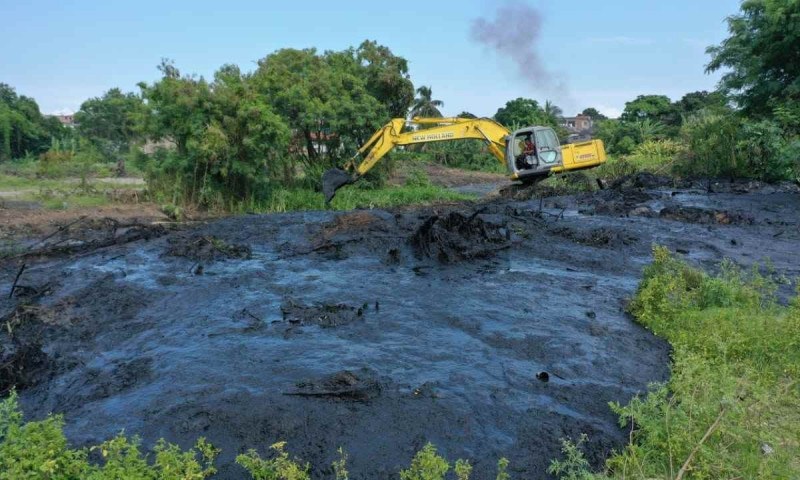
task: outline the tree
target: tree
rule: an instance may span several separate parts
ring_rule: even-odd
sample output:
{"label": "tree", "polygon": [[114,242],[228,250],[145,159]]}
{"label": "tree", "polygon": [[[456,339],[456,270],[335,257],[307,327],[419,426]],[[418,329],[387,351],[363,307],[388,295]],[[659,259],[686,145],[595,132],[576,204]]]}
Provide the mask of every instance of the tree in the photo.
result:
{"label": "tree", "polygon": [[676,106],[681,115],[685,117],[702,112],[711,113],[720,113],[725,110],[729,109],[727,105],[727,99],[722,92],[697,91],[688,93],[676,102]]}
{"label": "tree", "polygon": [[89,99],[82,104],[79,111],[75,115],[75,120],[78,125],[78,131],[105,154],[117,162],[117,175],[125,175],[125,154],[129,151],[132,144],[141,137],[140,126],[144,112],[144,105],[142,99],[133,93],[123,93],[117,88],[113,88],[100,97]]}
{"label": "tree", "polygon": [[296,133],[296,140],[305,152],[305,157],[310,164],[331,163],[351,154],[381,125],[389,119],[387,108],[369,92],[365,72],[354,51],[328,52],[321,55],[314,49],[282,49],[260,60],[251,80],[259,92],[266,97],[274,108]]}
{"label": "tree", "polygon": [[289,127],[268,102],[268,98],[259,92],[249,75],[243,75],[235,65],[225,65],[215,73],[213,82],[209,83],[202,78],[184,76],[169,62],[163,62],[159,68],[163,74],[162,79],[151,85],[139,84],[150,111],[147,120],[148,131],[155,138],[168,138],[174,141],[177,148],[173,151],[162,151],[157,154],[154,170],[149,175],[153,187],[171,192],[180,192],[183,201],[209,207],[228,207],[234,202],[263,199],[269,192],[270,182],[283,174],[282,162],[286,154],[290,133]]}
{"label": "tree", "polygon": [[410,113],[412,117],[443,117],[439,109],[445,104],[440,100],[436,100],[432,98],[432,89],[428,86],[422,86],[417,89],[417,96],[415,99]]}
{"label": "tree", "polygon": [[374,41],[364,41],[353,54],[362,71],[362,75],[366,80],[366,87],[370,94],[383,104],[392,118],[404,117],[413,102],[415,91],[408,72],[408,65],[406,59],[393,54],[389,48],[381,45]]}
{"label": "tree", "polygon": [[467,111],[463,111],[457,115],[457,117],[462,118],[467,118],[474,119],[478,118],[477,116]]}
{"label": "tree", "polygon": [[556,120],[562,117],[563,113],[562,109],[549,100],[546,100],[543,110],[544,110],[545,114],[551,117]]}
{"label": "tree", "polygon": [[9,85],[0,82],[0,159],[6,160],[21,157],[27,154],[37,154],[46,151],[51,144],[52,138],[61,138],[67,134],[66,128],[61,125],[57,120],[46,117],[42,115],[36,102],[32,98],[17,95],[15,89]]}
{"label": "tree", "polygon": [[[745,114],[766,117],[772,115],[776,109],[795,113],[794,117],[800,119],[800,30],[800,3],[796,0],[745,0],[741,5],[739,14],[727,18],[729,36],[720,45],[709,47],[706,52],[712,56],[706,68],[707,73],[725,68],[730,70],[722,76],[719,86],[724,93],[731,95]],[[794,130],[800,130],[800,123],[793,125]]]}
{"label": "tree", "polygon": [[599,112],[596,108],[590,107],[583,110],[580,114],[590,117],[594,121],[604,120],[608,119],[608,117]]}
{"label": "tree", "polygon": [[680,126],[680,117],[676,108],[668,97],[664,95],[640,95],[635,99],[625,104],[625,108],[620,118],[623,121],[627,122],[648,120],[659,122],[671,126]]}
{"label": "tree", "polygon": [[552,124],[553,118],[547,115],[545,111],[540,106],[536,100],[523,98],[518,98],[513,100],[508,101],[505,106],[498,109],[494,116],[495,120],[509,128],[516,126],[526,126],[548,124]]}

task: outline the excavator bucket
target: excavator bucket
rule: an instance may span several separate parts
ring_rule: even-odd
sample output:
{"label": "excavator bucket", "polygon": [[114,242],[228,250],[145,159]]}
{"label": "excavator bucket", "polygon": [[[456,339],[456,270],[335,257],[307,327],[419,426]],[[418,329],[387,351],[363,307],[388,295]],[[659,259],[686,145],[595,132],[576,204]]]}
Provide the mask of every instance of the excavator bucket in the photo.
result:
{"label": "excavator bucket", "polygon": [[334,197],[337,190],[343,186],[353,182],[352,176],[348,173],[338,168],[330,169],[325,172],[322,177],[322,187],[325,198],[325,203],[328,204]]}

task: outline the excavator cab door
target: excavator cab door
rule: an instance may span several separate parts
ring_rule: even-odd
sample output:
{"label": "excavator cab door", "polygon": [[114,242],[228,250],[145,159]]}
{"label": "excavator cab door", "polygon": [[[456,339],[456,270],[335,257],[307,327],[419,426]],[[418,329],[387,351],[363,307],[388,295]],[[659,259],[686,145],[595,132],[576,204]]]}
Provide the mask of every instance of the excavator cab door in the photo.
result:
{"label": "excavator cab door", "polygon": [[[550,169],[562,164],[561,148],[554,131],[548,127],[528,127],[516,131],[508,137],[506,156],[510,171],[520,179],[545,176]],[[526,151],[525,143],[531,140],[535,142],[532,153]]]}
{"label": "excavator cab door", "polygon": [[560,144],[556,135],[552,128],[546,127],[539,127],[535,129],[537,153],[540,169],[545,167],[548,170],[553,167],[562,165],[563,162]]}

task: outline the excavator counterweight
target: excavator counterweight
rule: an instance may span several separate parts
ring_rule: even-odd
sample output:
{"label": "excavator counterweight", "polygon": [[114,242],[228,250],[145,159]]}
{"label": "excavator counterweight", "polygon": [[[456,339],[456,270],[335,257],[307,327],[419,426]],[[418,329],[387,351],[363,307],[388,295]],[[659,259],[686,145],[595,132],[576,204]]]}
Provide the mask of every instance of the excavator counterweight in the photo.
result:
{"label": "excavator counterweight", "polygon": [[[375,133],[341,169],[336,168],[326,171],[322,178],[323,188],[326,204],[330,202],[338,189],[357,180],[368,172],[384,156],[395,147],[409,145],[466,139],[475,139],[483,141],[489,150],[507,170],[512,180],[531,181],[543,178],[552,173],[596,167],[607,160],[602,140],[594,140],[561,146],[553,129],[545,126],[526,127],[512,132],[493,120],[485,118],[414,118],[408,122],[404,119],[393,119]],[[424,129],[403,131],[407,124],[414,125],[426,125]]]}

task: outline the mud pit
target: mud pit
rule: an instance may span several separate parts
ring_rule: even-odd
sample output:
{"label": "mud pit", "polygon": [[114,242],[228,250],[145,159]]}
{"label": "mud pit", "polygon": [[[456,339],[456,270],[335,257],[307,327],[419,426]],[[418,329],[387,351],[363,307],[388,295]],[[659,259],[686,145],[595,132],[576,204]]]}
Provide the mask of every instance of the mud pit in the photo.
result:
{"label": "mud pit", "polygon": [[[449,458],[471,458],[477,478],[492,478],[497,457],[509,457],[515,478],[542,478],[563,437],[589,434],[589,458],[596,464],[627,439],[606,403],[622,402],[668,375],[668,347],[623,314],[625,301],[633,293],[653,242],[664,244],[709,269],[725,256],[745,265],[769,256],[778,272],[794,278],[800,274],[796,256],[800,239],[800,195],[788,192],[707,194],[704,190],[628,185],[590,195],[394,211],[316,212],[230,218],[191,230],[98,249],[69,259],[62,256],[31,260],[18,281],[25,288],[3,301],[3,323],[14,320],[13,336],[0,336],[1,389],[16,382],[27,418],[42,418],[49,412],[64,412],[68,437],[76,445],[97,443],[121,431],[141,435],[148,446],[161,437],[188,447],[201,434],[222,449],[218,479],[241,478],[244,472],[232,462],[235,455],[251,447],[265,453],[272,442],[285,439],[291,452],[314,465],[313,478],[323,478],[340,445],[349,452],[351,478],[392,478],[428,440]],[[674,220],[659,215],[665,208],[723,212],[744,222],[691,221],[717,218],[705,215]],[[0,284],[11,286],[19,264],[7,264]],[[217,255],[232,245],[243,255]],[[197,257],[205,260],[203,275],[196,274]],[[184,256],[167,255],[177,244]],[[462,250],[464,240],[479,251]]]}

